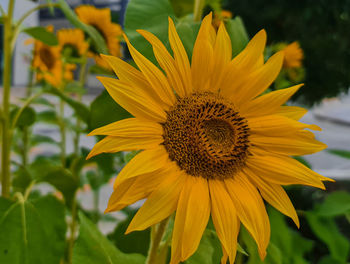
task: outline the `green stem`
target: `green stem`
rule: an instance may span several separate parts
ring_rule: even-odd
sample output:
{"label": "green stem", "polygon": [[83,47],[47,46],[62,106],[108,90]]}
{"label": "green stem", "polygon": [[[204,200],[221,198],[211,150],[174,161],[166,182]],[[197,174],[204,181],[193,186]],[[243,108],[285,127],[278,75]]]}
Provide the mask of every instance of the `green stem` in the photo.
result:
{"label": "green stem", "polygon": [[195,0],[194,3],[194,11],[193,18],[195,22],[197,22],[201,20],[204,6],[205,6],[205,0]]}
{"label": "green stem", "polygon": [[[86,80],[87,72],[86,67],[87,69],[87,58],[85,55],[82,59],[82,62],[80,66],[79,81],[79,85],[82,90],[83,88]],[[77,116],[76,123],[76,133],[74,139],[74,152],[77,157],[79,154],[79,145],[80,135],[81,123],[79,118]],[[81,94],[79,92],[78,97],[78,102],[81,102],[82,98]]]}
{"label": "green stem", "polygon": [[14,118],[13,119],[11,126],[11,130],[13,130],[15,128],[19,118],[21,114],[24,110],[25,108],[29,106],[32,101],[41,96],[44,92],[45,91],[41,91],[26,100],[23,105],[17,112]]}
{"label": "green stem", "polygon": [[25,13],[22,16],[18,21],[16,24],[15,30],[18,30],[19,26],[23,23],[26,18],[36,11],[41,9],[46,8],[53,7],[51,8],[58,7],[59,7],[59,4],[56,4],[49,3],[45,4],[42,4],[35,7],[29,10]]}
{"label": "green stem", "polygon": [[61,98],[60,100],[59,111],[59,118],[60,118],[59,122],[61,139],[61,158],[62,166],[65,167],[66,165],[66,133],[64,115],[64,102]]}
{"label": "green stem", "polygon": [[99,189],[97,189],[93,191],[94,203],[94,221],[96,224],[99,220],[99,197],[100,193]]}
{"label": "green stem", "polygon": [[146,262],[146,264],[155,264],[158,257],[159,246],[167,226],[169,219],[170,218],[166,218],[157,225],[152,227],[152,231],[150,247],[148,252],[148,256]]}
{"label": "green stem", "polygon": [[2,152],[1,161],[1,173],[2,195],[4,197],[9,197],[10,191],[10,159],[11,143],[12,137],[10,129],[10,100],[11,80],[12,58],[12,50],[11,45],[13,36],[12,27],[12,17],[14,8],[15,0],[10,0],[8,6],[8,12],[6,17],[4,17],[4,59],[3,82],[3,109],[2,111],[3,115],[2,126],[2,146],[1,154]]}
{"label": "green stem", "polygon": [[75,235],[77,222],[77,205],[76,194],[75,192],[72,202],[72,206],[71,213],[72,219],[70,225],[70,237],[68,243],[68,263],[71,264],[72,262],[73,251],[75,239]]}

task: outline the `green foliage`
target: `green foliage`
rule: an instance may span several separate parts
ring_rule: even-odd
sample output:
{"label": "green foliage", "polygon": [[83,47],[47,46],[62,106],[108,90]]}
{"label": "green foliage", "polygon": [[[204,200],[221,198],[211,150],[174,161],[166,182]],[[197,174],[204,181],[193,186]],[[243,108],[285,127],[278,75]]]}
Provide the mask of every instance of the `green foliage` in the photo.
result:
{"label": "green foliage", "polygon": [[47,30],[43,27],[37,26],[39,27],[32,27],[23,29],[22,32],[23,32],[44,43],[47,45],[52,46],[58,45],[58,41],[55,34]]}
{"label": "green foliage", "polygon": [[[35,110],[31,107],[25,107],[18,117],[16,124],[17,127],[21,127],[30,126],[35,123],[36,118],[36,114]],[[11,112],[10,114],[12,119],[15,117],[20,109],[19,107],[15,107]]]}
{"label": "green foliage", "polygon": [[139,254],[124,254],[102,235],[95,225],[85,216],[79,212],[80,228],[79,236],[75,244],[73,258],[73,264],[79,264],[83,263],[90,264],[115,264],[120,263],[131,264],[144,263],[145,257]]}
{"label": "green foliage", "polygon": [[90,111],[90,116],[89,129],[90,131],[94,129],[111,123],[131,116],[127,111],[116,103],[110,96],[107,91],[103,91],[91,104]]}
{"label": "green foliage", "polygon": [[231,19],[227,21],[226,26],[227,31],[230,36],[231,40],[232,48],[232,55],[235,56],[240,52],[242,51],[249,41],[248,35],[242,20],[240,17],[236,17],[233,19]]}
{"label": "green foliage", "polygon": [[0,198],[0,263],[22,264],[24,263],[31,264],[46,263],[59,264],[64,252],[65,244],[65,235],[66,229],[64,205],[55,198],[51,196],[45,196],[36,200],[30,201],[26,201],[21,197],[15,202]]}
{"label": "green foliage", "polygon": [[342,150],[332,149],[328,149],[330,150],[326,150],[329,152],[336,155],[341,157],[343,158],[350,159],[350,151]]}

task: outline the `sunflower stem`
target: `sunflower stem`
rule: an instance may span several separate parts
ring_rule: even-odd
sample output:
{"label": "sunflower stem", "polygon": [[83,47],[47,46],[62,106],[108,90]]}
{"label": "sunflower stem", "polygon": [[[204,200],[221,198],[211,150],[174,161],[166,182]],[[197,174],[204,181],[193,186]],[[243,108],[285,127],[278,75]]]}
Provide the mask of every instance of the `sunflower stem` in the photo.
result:
{"label": "sunflower stem", "polygon": [[9,197],[10,193],[10,157],[11,145],[12,137],[10,129],[10,100],[11,80],[12,58],[12,49],[11,44],[13,39],[12,24],[12,20],[14,8],[15,0],[10,0],[8,4],[8,12],[4,19],[4,36],[3,40],[4,54],[3,86],[3,107],[2,111],[3,115],[2,122],[2,134],[1,157],[1,173],[2,195],[4,197]]}
{"label": "sunflower stem", "polygon": [[150,247],[148,252],[148,256],[146,262],[146,264],[151,264],[158,263],[157,260],[159,255],[158,252],[160,247],[160,243],[162,239],[166,229],[169,219],[169,217],[159,223],[158,225],[152,226],[151,235]]}
{"label": "sunflower stem", "polygon": [[[87,69],[87,58],[85,54],[83,58],[82,57],[82,62],[80,66],[79,79],[79,85],[81,89],[83,89],[86,81],[87,72],[86,67]],[[79,118],[77,116],[76,123],[76,131],[74,141],[74,152],[77,157],[79,154],[79,147],[80,135],[81,123]],[[82,96],[79,92],[78,97],[78,102],[81,102],[82,100]]]}
{"label": "sunflower stem", "polygon": [[205,0],[195,0],[194,5],[193,18],[195,22],[197,22],[201,20],[204,6],[205,6]]}
{"label": "sunflower stem", "polygon": [[60,129],[61,141],[60,147],[61,145],[61,162],[63,167],[65,168],[66,162],[66,133],[64,115],[64,102],[61,98],[60,100],[59,109],[59,116],[60,120],[59,125]]}
{"label": "sunflower stem", "polygon": [[75,193],[72,202],[72,206],[71,213],[72,219],[70,225],[70,237],[68,243],[68,263],[71,264],[72,262],[73,251],[75,239],[75,235],[77,222],[77,208],[76,191]]}

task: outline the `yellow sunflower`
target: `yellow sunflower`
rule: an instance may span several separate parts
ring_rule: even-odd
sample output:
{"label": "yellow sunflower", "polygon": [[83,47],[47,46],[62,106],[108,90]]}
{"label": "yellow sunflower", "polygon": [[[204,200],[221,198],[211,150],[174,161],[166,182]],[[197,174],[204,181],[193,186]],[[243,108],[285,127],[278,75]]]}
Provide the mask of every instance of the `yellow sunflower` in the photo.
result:
{"label": "yellow sunflower", "polygon": [[[40,41],[35,40],[34,47],[34,52],[32,66],[37,72],[37,80],[39,81],[43,79],[52,85],[56,87],[61,86],[63,79],[68,80],[73,80],[73,75],[72,71],[77,67],[73,64],[65,64],[63,70],[63,64],[61,54],[61,46],[49,46]],[[53,27],[48,25],[47,30],[53,33]]]}
{"label": "yellow sunflower", "polygon": [[300,46],[298,42],[292,42],[291,44],[284,46],[282,50],[283,50],[285,55],[283,65],[283,67],[288,68],[300,68],[302,65],[302,61],[304,57],[303,51]]}
{"label": "yellow sunflower", "polygon": [[79,29],[62,29],[58,30],[57,35],[60,47],[62,52],[66,49],[71,49],[70,51],[71,55],[77,57],[85,55],[89,47],[89,44],[85,41],[85,37],[83,31]]}
{"label": "yellow sunflower", "polygon": [[[86,24],[94,27],[102,36],[105,40],[109,53],[114,56],[121,57],[121,52],[120,39],[122,35],[122,30],[120,25],[111,22],[111,12],[109,8],[105,8],[99,9],[93,6],[89,5],[82,5],[74,9],[80,20]],[[99,55],[93,52],[90,52],[89,55],[95,59],[96,63],[103,67],[109,67],[107,63],[100,59]]]}
{"label": "yellow sunflower", "polygon": [[265,257],[270,237],[270,226],[263,199],[291,218],[299,226],[298,216],[282,185],[301,184],[324,188],[323,181],[330,180],[314,172],[290,156],[310,154],[323,149],[327,146],[316,140],[312,132],[306,129],[320,130],[319,126],[304,124],[297,121],[307,112],[303,108],[283,105],[301,85],[261,95],[272,83],[281,69],[283,61],[283,52],[276,53],[264,65],[262,58],[267,35],[263,29],[253,38],[242,52],[232,59],[231,41],[222,23],[217,33],[212,26],[212,14],[204,18],[195,43],[191,64],[173,23],[169,17],[169,40],[173,57],[158,38],[144,30],[137,31],[151,43],[156,58],[162,70],[158,68],[136,50],[124,35],[131,54],[139,70],[114,56],[103,56],[113,69],[119,78],[98,77],[113,98],[135,117],[116,122],[93,131],[89,134],[107,136],[95,145],[87,158],[105,152],[142,150],[125,166],[116,179],[106,212],[116,211],[141,199],[148,198],[129,225],[127,232],[145,229],[167,218],[176,211],[172,240],[171,263],[178,263],[187,259],[196,251],[210,216],[222,245],[223,253],[222,263],[226,263],[227,257],[233,263],[236,255],[237,237],[241,223],[245,226],[257,243],[261,258]]}

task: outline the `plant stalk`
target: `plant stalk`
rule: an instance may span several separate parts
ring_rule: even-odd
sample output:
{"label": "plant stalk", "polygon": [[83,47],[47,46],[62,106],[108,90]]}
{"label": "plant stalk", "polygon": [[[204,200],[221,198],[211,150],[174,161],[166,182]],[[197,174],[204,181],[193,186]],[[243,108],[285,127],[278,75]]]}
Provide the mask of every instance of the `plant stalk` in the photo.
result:
{"label": "plant stalk", "polygon": [[205,6],[205,0],[196,0],[194,1],[194,5],[193,18],[195,22],[197,22],[201,20],[204,6]]}
{"label": "plant stalk", "polygon": [[66,166],[66,132],[64,116],[64,102],[61,98],[60,100],[59,109],[59,116],[60,118],[59,123],[61,139],[60,145],[61,147],[61,162],[63,167],[65,168]]}
{"label": "plant stalk", "polygon": [[1,154],[2,152],[1,161],[1,173],[2,195],[4,197],[9,197],[10,193],[10,161],[11,145],[12,137],[10,129],[10,99],[11,81],[12,59],[12,49],[11,45],[13,36],[12,27],[12,19],[15,1],[16,0],[10,0],[8,4],[8,11],[7,15],[4,19],[4,59],[3,82],[3,107],[2,114],[3,112],[2,127],[2,145]]}
{"label": "plant stalk", "polygon": [[71,213],[72,218],[70,226],[70,237],[68,243],[68,263],[71,264],[72,262],[73,251],[75,239],[75,235],[77,222],[77,204],[76,195],[77,193],[75,192],[72,202],[72,206]]}
{"label": "plant stalk", "polygon": [[[79,79],[79,85],[81,89],[83,89],[86,81],[87,71],[86,72],[87,64],[87,59],[86,55],[82,58],[82,62],[80,66]],[[79,154],[80,133],[81,125],[81,124],[80,120],[77,116],[76,123],[76,133],[74,139],[74,152],[77,157]],[[81,102],[82,100],[82,96],[79,92],[78,94],[78,102]]]}
{"label": "plant stalk", "polygon": [[146,262],[146,264],[152,264],[157,263],[158,253],[161,241],[167,226],[169,219],[169,217],[162,221],[157,225],[152,227],[151,234],[151,240],[150,247],[148,252],[148,256]]}

